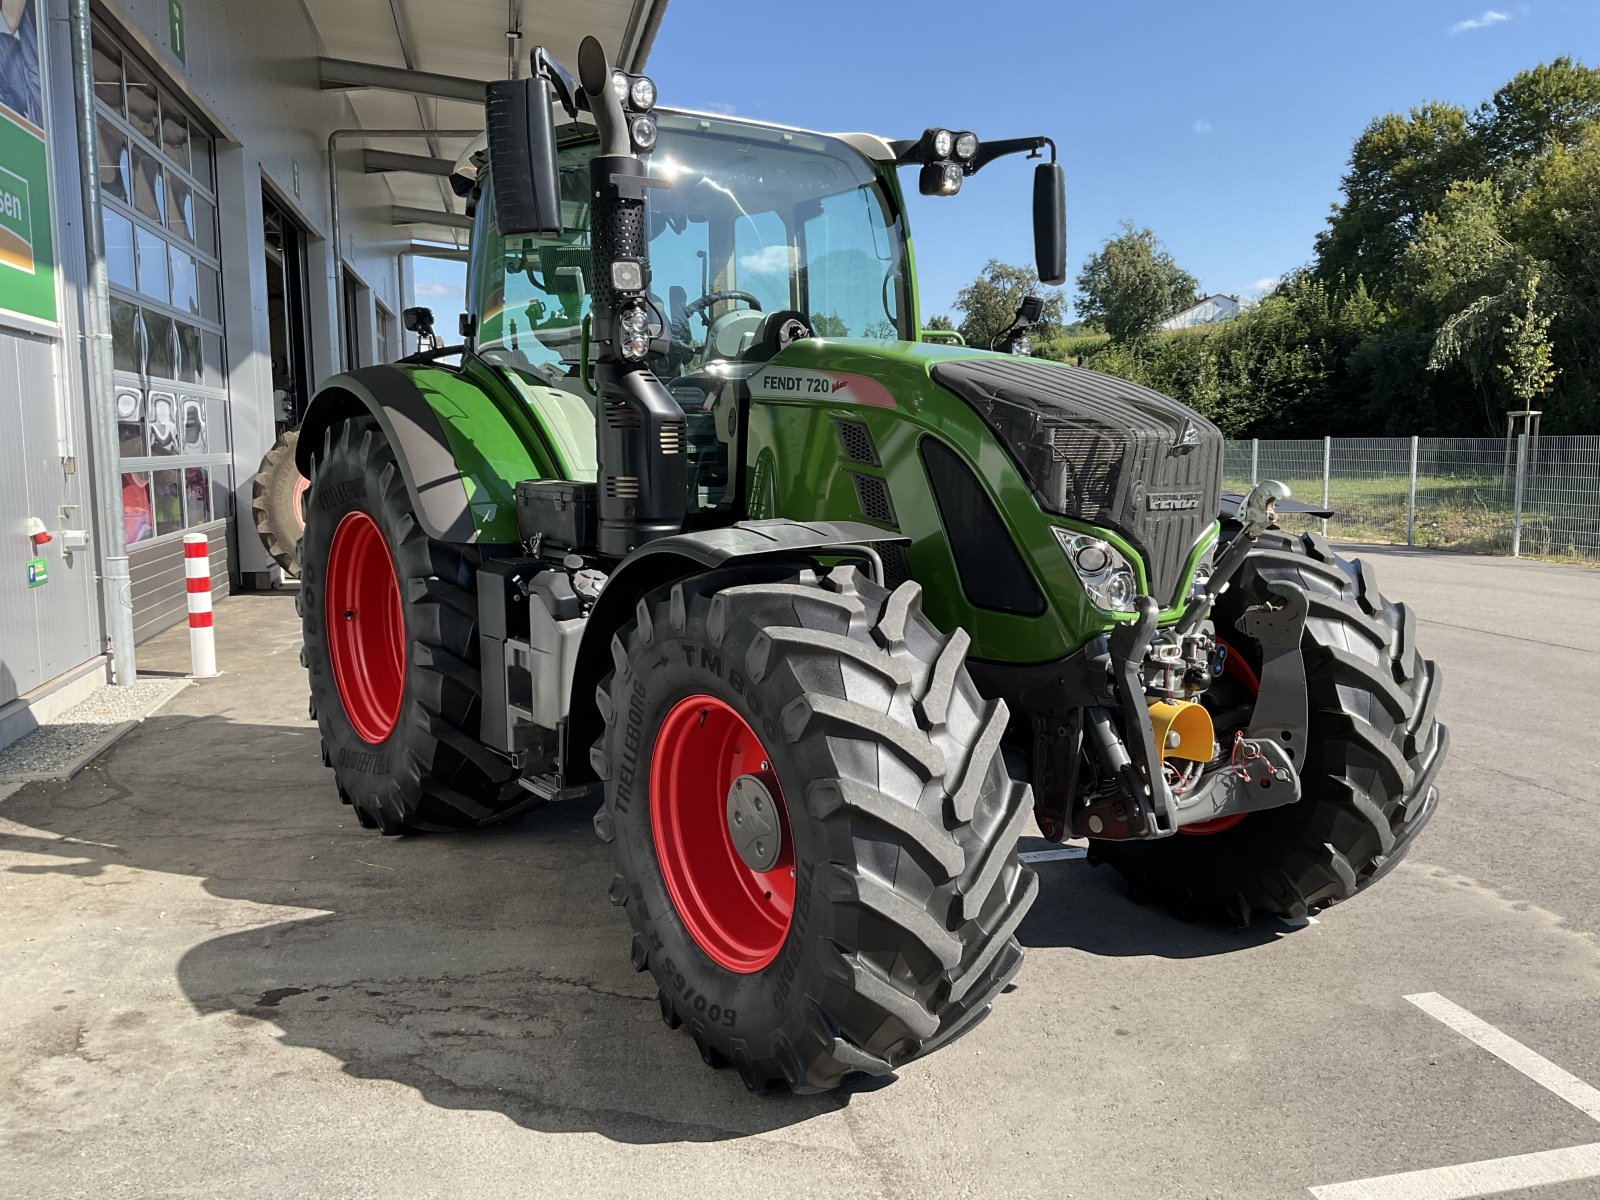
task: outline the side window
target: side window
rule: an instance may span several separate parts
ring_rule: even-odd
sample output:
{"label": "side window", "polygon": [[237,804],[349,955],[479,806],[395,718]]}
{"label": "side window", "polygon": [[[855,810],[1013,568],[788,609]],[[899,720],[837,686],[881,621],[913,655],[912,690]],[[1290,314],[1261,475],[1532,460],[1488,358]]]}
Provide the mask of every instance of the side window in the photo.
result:
{"label": "side window", "polygon": [[[493,361],[531,371],[552,382],[574,374],[581,358],[581,325],[591,306],[589,286],[590,255],[586,215],[577,204],[563,204],[570,212],[568,226],[559,236],[501,238],[493,214],[492,188],[485,186],[481,195],[477,240],[473,249],[473,296],[478,322],[477,343],[479,352]],[[563,169],[562,190],[564,195],[582,186],[577,169]]]}
{"label": "side window", "polygon": [[894,338],[900,310],[900,283],[894,253],[893,234],[880,211],[865,215],[862,208],[873,209],[880,203],[874,190],[864,187],[823,198],[819,213],[804,221],[803,234],[809,308],[813,326],[819,335]]}
{"label": "side window", "polygon": [[790,290],[795,254],[786,227],[774,211],[740,215],[734,223],[735,287],[757,297],[765,313],[794,307]]}

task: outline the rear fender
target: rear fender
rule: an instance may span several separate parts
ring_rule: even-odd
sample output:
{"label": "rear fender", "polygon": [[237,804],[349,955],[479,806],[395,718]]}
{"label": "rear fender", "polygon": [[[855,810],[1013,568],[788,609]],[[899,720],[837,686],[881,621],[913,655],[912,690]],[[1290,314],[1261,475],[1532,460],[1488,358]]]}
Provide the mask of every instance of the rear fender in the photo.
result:
{"label": "rear fender", "polygon": [[337,423],[364,415],[374,418],[395,451],[414,511],[427,536],[441,542],[515,545],[518,541],[514,488],[519,480],[557,477],[554,463],[531,429],[524,429],[475,381],[441,366],[383,365],[360,368],[329,378],[314,397],[303,420],[295,459],[301,474],[309,478],[312,459],[321,450],[327,431]]}
{"label": "rear fender", "polygon": [[649,592],[688,577],[723,568],[752,568],[808,565],[821,555],[871,560],[874,573],[881,580],[881,565],[874,554],[862,553],[876,543],[906,542],[904,536],[856,522],[796,522],[779,519],[745,522],[729,527],[692,532],[650,541],[630,555],[608,579],[589,615],[576,656],[562,761],[565,785],[580,786],[597,781],[588,753],[604,729],[594,695],[600,682],[612,668],[611,641],[634,614],[639,600]]}

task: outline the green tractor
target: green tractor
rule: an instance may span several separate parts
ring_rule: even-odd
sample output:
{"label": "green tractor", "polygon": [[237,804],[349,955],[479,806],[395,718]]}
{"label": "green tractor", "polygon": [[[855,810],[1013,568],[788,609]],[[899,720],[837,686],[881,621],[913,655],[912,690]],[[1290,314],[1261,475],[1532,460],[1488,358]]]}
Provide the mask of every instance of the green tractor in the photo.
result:
{"label": "green tractor", "polygon": [[600,799],[594,827],[615,853],[611,898],[630,920],[632,965],[655,976],[666,1023],[687,1026],[707,1063],[734,1066],[752,1088],[830,1089],[852,1073],[884,1074],[968,1029],[1019,969],[1017,931],[1039,888],[1017,847],[1030,818],[1049,839],[1082,838],[1141,893],[1192,916],[1302,916],[1354,895],[1397,863],[1432,812],[1447,733],[1435,718],[1440,672],[1417,652],[1412,614],[1379,594],[1370,568],[1273,526],[1281,484],[1224,497],[1219,430],[1177,402],[1116,378],[922,336],[898,169],[915,168],[923,194],[946,195],[1004,155],[1034,157],[1033,222],[1042,279],[1064,277],[1064,182],[1049,138],[991,141],[940,127],[908,140],[831,134],[657,107],[653,82],[615,70],[589,38],[574,77],[539,49],[529,79],[487,85],[487,133],[453,177],[474,212],[462,343],[330,378],[308,408],[296,451],[307,493],[300,601],[313,710],[340,795],[363,824],[387,834],[477,827],[549,800]]}

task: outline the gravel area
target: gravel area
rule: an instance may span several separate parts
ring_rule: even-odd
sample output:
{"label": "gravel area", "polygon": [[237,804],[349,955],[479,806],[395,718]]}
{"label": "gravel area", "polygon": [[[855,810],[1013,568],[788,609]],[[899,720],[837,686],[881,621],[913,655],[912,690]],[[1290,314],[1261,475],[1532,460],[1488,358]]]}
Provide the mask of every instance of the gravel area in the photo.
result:
{"label": "gravel area", "polygon": [[189,684],[183,679],[163,678],[137,681],[128,687],[101,686],[91,696],[7,747],[0,748],[0,782],[68,778],[140,720],[156,710]]}

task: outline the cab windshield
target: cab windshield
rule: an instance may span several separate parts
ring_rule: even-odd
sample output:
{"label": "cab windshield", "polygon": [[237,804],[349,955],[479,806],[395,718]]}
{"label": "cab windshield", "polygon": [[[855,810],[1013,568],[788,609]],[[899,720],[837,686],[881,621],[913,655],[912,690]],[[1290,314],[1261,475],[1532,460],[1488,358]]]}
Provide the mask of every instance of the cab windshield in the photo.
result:
{"label": "cab windshield", "polygon": [[[708,362],[742,358],[758,345],[762,320],[775,312],[797,312],[818,337],[911,338],[901,219],[897,204],[867,158],[836,138],[709,117],[661,113],[658,144],[647,158],[649,173],[671,185],[650,190],[648,200],[652,300],[673,341],[671,357],[656,371],[668,379],[693,374]],[[568,144],[560,153],[563,231],[559,236],[501,238],[492,216],[492,188],[482,188],[472,268],[479,354],[560,387],[570,387],[581,357],[581,322],[590,309],[588,175],[594,142]]]}

